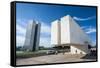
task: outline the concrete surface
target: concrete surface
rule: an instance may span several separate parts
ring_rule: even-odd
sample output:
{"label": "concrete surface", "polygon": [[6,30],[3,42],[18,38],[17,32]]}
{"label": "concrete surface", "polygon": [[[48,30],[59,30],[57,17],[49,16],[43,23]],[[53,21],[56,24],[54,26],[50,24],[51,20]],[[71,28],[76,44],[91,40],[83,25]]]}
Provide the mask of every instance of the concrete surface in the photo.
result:
{"label": "concrete surface", "polygon": [[79,58],[85,56],[83,55],[78,55],[64,54],[64,56],[61,52],[60,54],[54,55],[49,55],[36,57],[29,58],[19,59],[16,60],[16,64],[19,65],[23,65],[36,64],[42,64],[55,63],[69,62],[73,62],[84,61],[94,61],[97,59],[81,59]]}

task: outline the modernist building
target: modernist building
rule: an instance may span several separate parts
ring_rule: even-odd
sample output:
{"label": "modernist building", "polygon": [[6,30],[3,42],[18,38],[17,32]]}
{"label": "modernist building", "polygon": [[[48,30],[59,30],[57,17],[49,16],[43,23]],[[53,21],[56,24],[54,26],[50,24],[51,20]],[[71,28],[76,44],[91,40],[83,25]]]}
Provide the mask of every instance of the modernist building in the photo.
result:
{"label": "modernist building", "polygon": [[57,46],[61,44],[61,33],[60,22],[61,21],[57,20],[53,22],[51,28],[51,43]]}
{"label": "modernist building", "polygon": [[91,41],[88,36],[80,27],[76,22],[77,21],[73,21],[75,20],[69,15],[63,17],[59,20],[56,20],[52,22],[51,29],[51,45],[55,45],[56,47],[59,46],[63,46],[61,47],[68,46],[70,47],[70,53],[73,54],[85,54],[89,53],[88,45],[92,45],[91,42]]}
{"label": "modernist building", "polygon": [[38,50],[40,38],[40,30],[41,24],[36,21],[30,21],[27,26],[26,33],[25,41],[24,45],[23,49],[24,47],[24,50],[29,51],[33,51]]}

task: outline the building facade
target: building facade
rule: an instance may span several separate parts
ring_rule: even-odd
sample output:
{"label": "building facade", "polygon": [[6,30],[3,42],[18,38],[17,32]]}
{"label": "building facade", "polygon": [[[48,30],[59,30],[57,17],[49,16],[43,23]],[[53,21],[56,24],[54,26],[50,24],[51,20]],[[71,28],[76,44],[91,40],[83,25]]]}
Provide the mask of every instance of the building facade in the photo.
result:
{"label": "building facade", "polygon": [[57,20],[53,22],[52,21],[51,30],[51,43],[57,45],[57,46],[61,44],[61,34],[60,36],[61,32],[60,33],[61,29],[60,26],[60,22],[61,21]]}
{"label": "building facade", "polygon": [[26,33],[25,42],[24,43],[24,47],[23,47],[25,51],[34,51],[38,50],[39,46],[40,36],[40,30],[41,24],[36,21],[30,21],[27,26]]}
{"label": "building facade", "polygon": [[[88,54],[89,52],[88,45],[92,45],[91,42],[90,38],[88,36],[81,28],[76,22],[70,15],[69,15],[62,17],[59,21],[59,22],[57,20],[53,22],[52,21],[51,34],[51,45],[60,46],[64,46],[62,47],[67,46],[71,47],[70,48],[70,53],[73,54]],[[60,25],[58,25],[56,24],[60,23]],[[61,36],[56,36],[59,35]],[[58,45],[57,43],[58,41]]]}

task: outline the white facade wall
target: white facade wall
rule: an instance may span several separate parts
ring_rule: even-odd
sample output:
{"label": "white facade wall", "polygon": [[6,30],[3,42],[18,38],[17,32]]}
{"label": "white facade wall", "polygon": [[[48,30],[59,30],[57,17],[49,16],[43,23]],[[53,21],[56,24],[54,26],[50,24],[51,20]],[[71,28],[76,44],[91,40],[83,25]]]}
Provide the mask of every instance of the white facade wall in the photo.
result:
{"label": "white facade wall", "polygon": [[60,45],[61,44],[60,37],[60,32],[61,34],[60,29],[60,24],[59,20],[55,20],[57,21],[52,22],[51,27],[51,44],[54,45]]}
{"label": "white facade wall", "polygon": [[70,26],[70,43],[77,44],[86,45],[85,41],[86,42],[87,42],[92,45],[91,42],[90,38],[86,35],[88,34],[85,34],[85,33],[77,23],[70,17],[69,16]]}
{"label": "white facade wall", "polygon": [[70,50],[71,48],[70,52],[71,50],[71,54],[85,54],[89,53],[88,46],[86,45],[75,45],[77,46],[71,45],[70,48],[71,46]]}
{"label": "white facade wall", "polygon": [[70,26],[69,17],[67,16],[63,17],[61,19],[61,44],[66,44],[70,43],[70,28],[69,24]]}
{"label": "white facade wall", "polygon": [[62,47],[63,43],[65,45],[69,44],[67,45],[71,47],[70,50],[71,48],[71,52],[72,54],[76,54],[76,50],[77,52],[77,54],[85,54],[89,53],[88,47],[89,46],[85,43],[88,42],[88,44],[92,45],[91,42],[91,41],[87,35],[81,28],[74,20],[75,19],[73,19],[68,15],[63,17],[60,19],[60,22],[57,20],[53,22],[52,21],[51,32],[51,44],[57,45],[61,45]]}

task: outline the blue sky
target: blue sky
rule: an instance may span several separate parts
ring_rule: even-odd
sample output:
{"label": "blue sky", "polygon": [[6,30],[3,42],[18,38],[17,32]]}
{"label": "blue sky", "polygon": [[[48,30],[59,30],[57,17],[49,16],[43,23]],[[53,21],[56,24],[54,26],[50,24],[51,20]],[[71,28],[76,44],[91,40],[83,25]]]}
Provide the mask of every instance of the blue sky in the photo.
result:
{"label": "blue sky", "polygon": [[17,35],[16,33],[17,41],[17,46],[23,46],[25,38],[26,28],[28,22],[32,20],[36,20],[40,22],[41,24],[41,29],[40,42],[40,46],[44,46],[48,47],[52,46],[50,44],[51,25],[51,22],[57,19],[59,19],[64,16],[67,15],[71,15],[71,16],[80,26],[90,37],[93,42],[94,45],[96,41],[96,8],[94,7],[87,7],[71,6],[65,6],[51,5],[35,4],[21,3],[17,3],[16,6],[16,19],[17,25],[16,23],[17,29],[16,28],[17,32]]}

